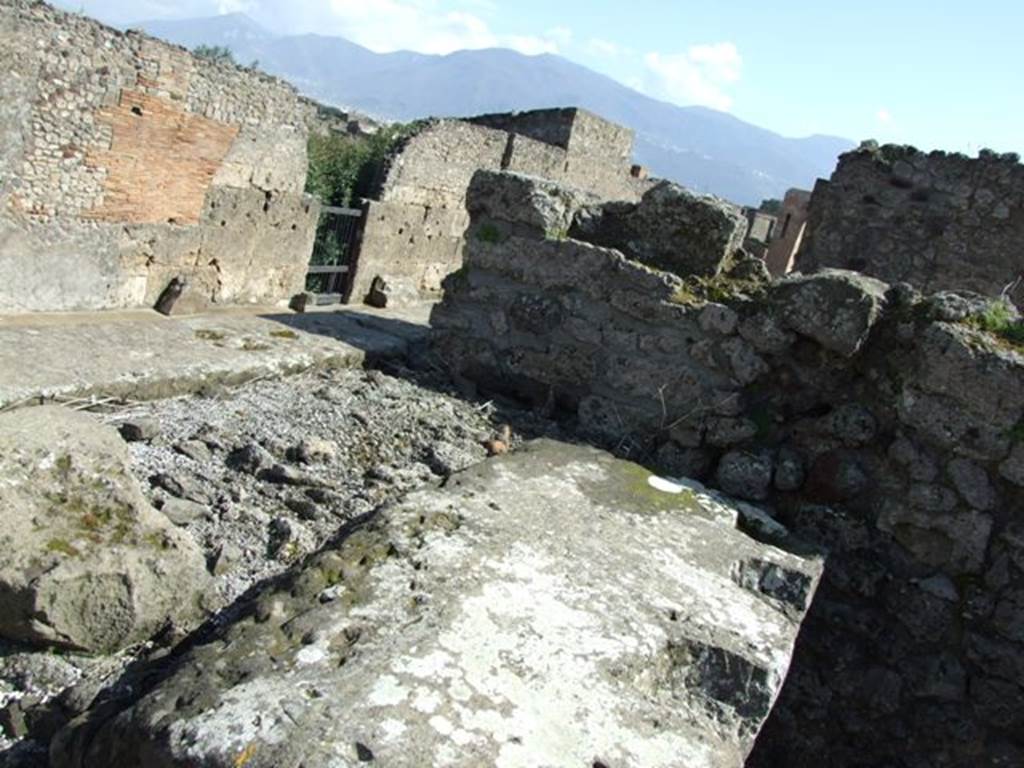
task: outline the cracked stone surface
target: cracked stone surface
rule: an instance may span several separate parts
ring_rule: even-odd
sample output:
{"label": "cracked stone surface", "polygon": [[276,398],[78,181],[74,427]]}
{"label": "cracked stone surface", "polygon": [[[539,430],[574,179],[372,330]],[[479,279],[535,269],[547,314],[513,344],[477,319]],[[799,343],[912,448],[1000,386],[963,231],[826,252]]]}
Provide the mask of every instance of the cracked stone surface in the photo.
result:
{"label": "cracked stone surface", "polygon": [[821,559],[756,541],[736,528],[743,511],[697,485],[654,478],[644,469],[594,449],[541,440],[452,476],[444,487],[415,491],[348,530],[255,598],[243,617],[147,672],[132,698],[96,706],[61,732],[51,747],[51,763],[62,768],[91,765],[204,766],[352,766],[371,760],[387,766],[687,766],[741,766],[787,672],[793,641],[821,573]]}

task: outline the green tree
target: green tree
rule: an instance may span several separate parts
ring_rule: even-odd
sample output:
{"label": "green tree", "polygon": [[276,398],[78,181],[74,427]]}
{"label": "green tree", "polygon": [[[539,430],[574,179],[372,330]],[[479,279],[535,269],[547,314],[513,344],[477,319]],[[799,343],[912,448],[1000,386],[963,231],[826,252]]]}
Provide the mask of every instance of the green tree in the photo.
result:
{"label": "green tree", "polygon": [[356,136],[332,133],[324,135],[312,134],[308,146],[309,168],[306,191],[316,196],[326,205],[348,207],[358,204],[360,199],[372,197],[375,193],[386,164],[400,143],[418,129],[419,123],[389,125],[368,136]]}
{"label": "green tree", "polygon": [[[308,144],[308,169],[306,191],[318,197],[324,205],[339,207],[358,207],[362,199],[374,197],[388,162],[400,143],[418,129],[419,124],[397,124],[383,128],[368,137],[333,133],[311,135]],[[348,243],[343,241],[329,214],[323,214],[319,223],[312,264],[344,264],[348,257],[347,251]],[[308,290],[322,291],[320,276],[311,276]]]}
{"label": "green tree", "polygon": [[195,56],[220,63],[225,63],[236,64],[233,54],[230,49],[224,46],[212,45],[198,45],[192,51]]}

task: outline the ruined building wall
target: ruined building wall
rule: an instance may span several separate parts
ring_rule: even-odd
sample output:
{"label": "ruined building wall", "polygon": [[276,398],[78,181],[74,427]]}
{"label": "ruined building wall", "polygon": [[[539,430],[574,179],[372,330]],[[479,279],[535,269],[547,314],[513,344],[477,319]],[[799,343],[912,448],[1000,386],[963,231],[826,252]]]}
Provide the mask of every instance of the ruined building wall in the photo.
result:
{"label": "ruined building wall", "polygon": [[1015,155],[996,155],[985,151],[976,159],[940,152],[923,153],[910,147],[866,145],[842,156],[830,182],[819,182],[811,201],[808,239],[798,257],[797,267],[805,273],[823,267],[855,269],[891,282],[906,281],[924,290],[968,289],[995,296],[1024,271],[1024,168]]}
{"label": "ruined building wall", "polygon": [[750,768],[885,765],[909,768],[1024,764],[1024,452],[1024,349],[976,330],[966,321],[986,304],[951,294],[922,295],[851,272],[827,271],[730,293],[728,283],[717,284],[719,302],[702,301],[675,275],[646,268],[616,251],[549,234],[565,227],[578,203],[564,188],[503,174],[479,174],[471,190],[465,266],[445,280],[445,298],[433,313],[438,357],[481,389],[528,398],[541,408],[568,411],[597,442],[635,453],[668,475],[703,478],[735,496],[767,506],[787,529],[829,551],[823,583],[805,623],[784,691],[749,763]]}
{"label": "ruined building wall", "polygon": [[173,276],[183,275],[211,301],[225,303],[272,303],[301,290],[317,221],[316,203],[305,195],[307,125],[315,121],[315,104],[301,102],[293,88],[267,75],[194,58],[185,50],[136,33],[121,33],[85,18],[26,0],[0,0],[0,65],[5,73],[0,91],[0,312],[151,306]]}
{"label": "ruined building wall", "polygon": [[350,301],[362,303],[378,276],[407,296],[433,297],[439,295],[441,279],[461,265],[464,232],[469,222],[465,209],[466,191],[473,175],[478,169],[509,170],[564,182],[602,199],[636,199],[647,184],[630,176],[633,132],[579,109],[565,109],[485,116],[468,120],[436,120],[405,142],[390,164],[379,200],[367,202],[365,223],[349,296]]}
{"label": "ruined building wall", "polygon": [[801,189],[791,189],[786,192],[783,201],[782,208],[765,256],[766,265],[773,276],[783,276],[794,269],[797,255],[803,245],[806,234],[811,193]]}

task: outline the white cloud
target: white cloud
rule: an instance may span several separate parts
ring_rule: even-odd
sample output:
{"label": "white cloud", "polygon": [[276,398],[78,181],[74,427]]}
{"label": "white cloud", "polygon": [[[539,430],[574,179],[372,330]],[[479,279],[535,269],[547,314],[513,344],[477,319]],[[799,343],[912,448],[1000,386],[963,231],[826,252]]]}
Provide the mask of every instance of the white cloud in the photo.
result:
{"label": "white cloud", "polygon": [[729,42],[718,43],[692,46],[685,53],[667,54],[652,52],[643,57],[648,72],[644,88],[652,95],[682,104],[696,104],[728,112],[732,105],[732,98],[727,92],[727,88],[741,79],[742,59],[735,45]]}
{"label": "white cloud", "polygon": [[378,52],[409,50],[425,53],[444,54],[463,49],[506,47],[528,54],[555,53],[570,46],[573,32],[562,25],[537,34],[501,34],[493,30],[486,19],[498,10],[495,0],[287,0],[128,0],[54,0],[58,5],[86,12],[117,23],[130,23],[155,19],[202,17],[217,13],[245,12],[271,31],[285,34],[314,32],[325,35],[338,35]]}
{"label": "white cloud", "polygon": [[252,11],[253,7],[251,0],[218,0],[217,9],[217,14],[240,13],[247,13]]}
{"label": "white cloud", "polygon": [[[296,30],[316,29],[322,34],[339,35],[377,52],[408,50],[433,54],[446,54],[457,50],[497,47],[507,47],[529,55],[557,52],[571,40],[571,31],[563,27],[556,28],[539,35],[505,35],[494,32],[482,17],[466,10],[448,10],[440,0],[319,0],[292,0],[287,9],[276,13],[267,0],[259,3],[263,11],[258,17],[273,14],[280,18],[280,26]],[[462,7],[471,5],[487,12],[487,3],[479,0],[461,3]]]}
{"label": "white cloud", "polygon": [[878,122],[883,124],[887,124],[891,123],[893,118],[891,112],[887,109],[883,108],[878,110],[876,114],[876,118]]}
{"label": "white cloud", "polygon": [[618,57],[622,52],[620,46],[614,42],[599,38],[591,38],[587,43],[587,47],[588,51],[596,55],[606,57]]}

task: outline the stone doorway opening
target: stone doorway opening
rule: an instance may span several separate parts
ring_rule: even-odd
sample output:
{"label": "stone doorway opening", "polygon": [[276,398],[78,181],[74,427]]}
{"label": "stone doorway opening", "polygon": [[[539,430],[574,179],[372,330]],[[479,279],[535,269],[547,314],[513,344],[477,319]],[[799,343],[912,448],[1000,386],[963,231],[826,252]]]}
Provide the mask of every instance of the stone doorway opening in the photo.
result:
{"label": "stone doorway opening", "polygon": [[306,291],[314,296],[316,305],[340,304],[346,302],[350,289],[354,257],[362,231],[363,211],[351,208],[324,206],[321,211],[314,247],[306,277]]}

